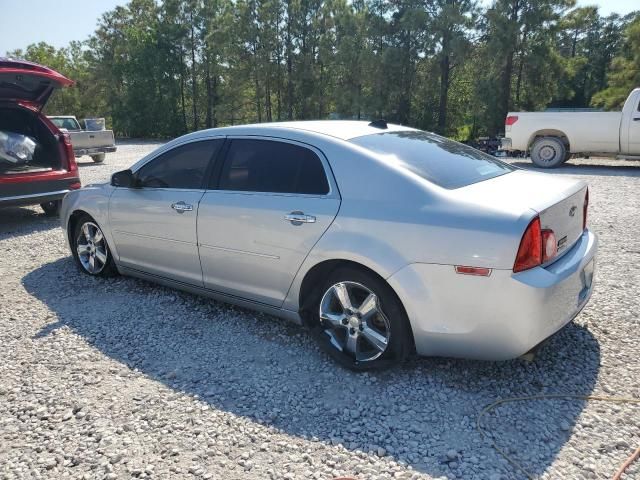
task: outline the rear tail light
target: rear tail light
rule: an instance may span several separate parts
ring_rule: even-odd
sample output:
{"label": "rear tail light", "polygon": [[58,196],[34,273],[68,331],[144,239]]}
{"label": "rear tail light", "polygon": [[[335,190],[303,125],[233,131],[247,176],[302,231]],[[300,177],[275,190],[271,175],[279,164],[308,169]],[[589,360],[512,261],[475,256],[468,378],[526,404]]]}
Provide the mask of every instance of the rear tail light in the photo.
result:
{"label": "rear tail light", "polygon": [[587,217],[589,201],[589,192],[588,188],[587,188],[584,201],[583,210],[583,230],[586,230],[587,226]]}
{"label": "rear tail light", "polygon": [[540,217],[535,217],[530,223],[524,233],[520,243],[513,269],[516,273],[522,271],[527,270],[548,262],[557,255],[557,240],[554,231],[550,229],[541,229]]}
{"label": "rear tail light", "polygon": [[542,237],[540,220],[538,216],[530,222],[523,235],[517,254],[513,269],[514,272],[520,272],[537,266],[542,263]]}
{"label": "rear tail light", "polygon": [[548,229],[544,229],[542,232],[542,264],[547,262],[556,256],[557,252],[557,242],[555,234],[552,230]]}
{"label": "rear tail light", "polygon": [[517,122],[518,120],[518,116],[512,115],[508,115],[505,120],[505,124],[506,126],[510,126]]}
{"label": "rear tail light", "polygon": [[60,133],[60,136],[59,136],[62,148],[62,155],[66,158],[67,164],[67,170],[71,172],[73,171],[77,171],[78,168],[75,159],[74,153],[69,134],[67,133]]}

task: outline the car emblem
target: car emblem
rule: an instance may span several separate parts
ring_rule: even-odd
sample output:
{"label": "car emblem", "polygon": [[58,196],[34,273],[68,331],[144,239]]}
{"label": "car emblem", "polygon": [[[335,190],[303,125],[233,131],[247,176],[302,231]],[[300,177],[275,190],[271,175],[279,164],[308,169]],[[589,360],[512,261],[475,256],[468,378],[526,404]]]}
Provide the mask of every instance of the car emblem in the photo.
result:
{"label": "car emblem", "polygon": [[577,205],[576,207],[575,205],[571,207],[569,211],[569,216],[573,217],[574,216],[577,209]]}

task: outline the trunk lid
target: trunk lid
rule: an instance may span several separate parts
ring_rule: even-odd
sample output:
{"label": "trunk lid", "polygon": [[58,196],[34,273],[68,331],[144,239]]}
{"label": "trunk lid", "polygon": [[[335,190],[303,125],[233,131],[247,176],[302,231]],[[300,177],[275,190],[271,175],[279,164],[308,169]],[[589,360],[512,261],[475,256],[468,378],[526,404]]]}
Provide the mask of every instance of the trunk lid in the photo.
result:
{"label": "trunk lid", "polygon": [[453,191],[456,197],[491,210],[505,212],[519,218],[528,211],[533,210],[539,214],[542,229],[553,229],[557,241],[558,254],[552,261],[556,260],[572,247],[583,233],[584,208],[587,186],[585,182],[558,175],[519,170]]}
{"label": "trunk lid", "polygon": [[72,85],[74,82],[55,71],[47,67],[23,60],[9,59],[0,57],[0,101],[5,102],[18,103],[41,111],[54,90]]}

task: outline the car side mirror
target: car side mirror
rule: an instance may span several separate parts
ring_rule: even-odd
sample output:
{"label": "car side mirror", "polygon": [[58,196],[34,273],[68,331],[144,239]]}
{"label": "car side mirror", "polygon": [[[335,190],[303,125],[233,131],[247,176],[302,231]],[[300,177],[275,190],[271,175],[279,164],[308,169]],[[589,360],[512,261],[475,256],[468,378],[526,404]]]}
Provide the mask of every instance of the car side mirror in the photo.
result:
{"label": "car side mirror", "polygon": [[138,186],[136,177],[130,169],[120,171],[113,174],[111,178],[111,185],[116,187],[131,188],[135,188]]}

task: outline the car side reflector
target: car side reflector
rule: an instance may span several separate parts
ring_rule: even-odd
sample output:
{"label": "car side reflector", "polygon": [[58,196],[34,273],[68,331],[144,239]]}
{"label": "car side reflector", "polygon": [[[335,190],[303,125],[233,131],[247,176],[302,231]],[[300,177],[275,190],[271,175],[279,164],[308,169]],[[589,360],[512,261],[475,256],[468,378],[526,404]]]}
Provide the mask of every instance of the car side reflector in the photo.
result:
{"label": "car side reflector", "polygon": [[73,190],[82,188],[81,187],[81,183],[79,182],[74,182],[69,185],[69,189]]}
{"label": "car side reflector", "polygon": [[478,276],[490,276],[492,269],[490,268],[478,267],[464,266],[456,265],[455,268],[456,273],[460,274]]}

